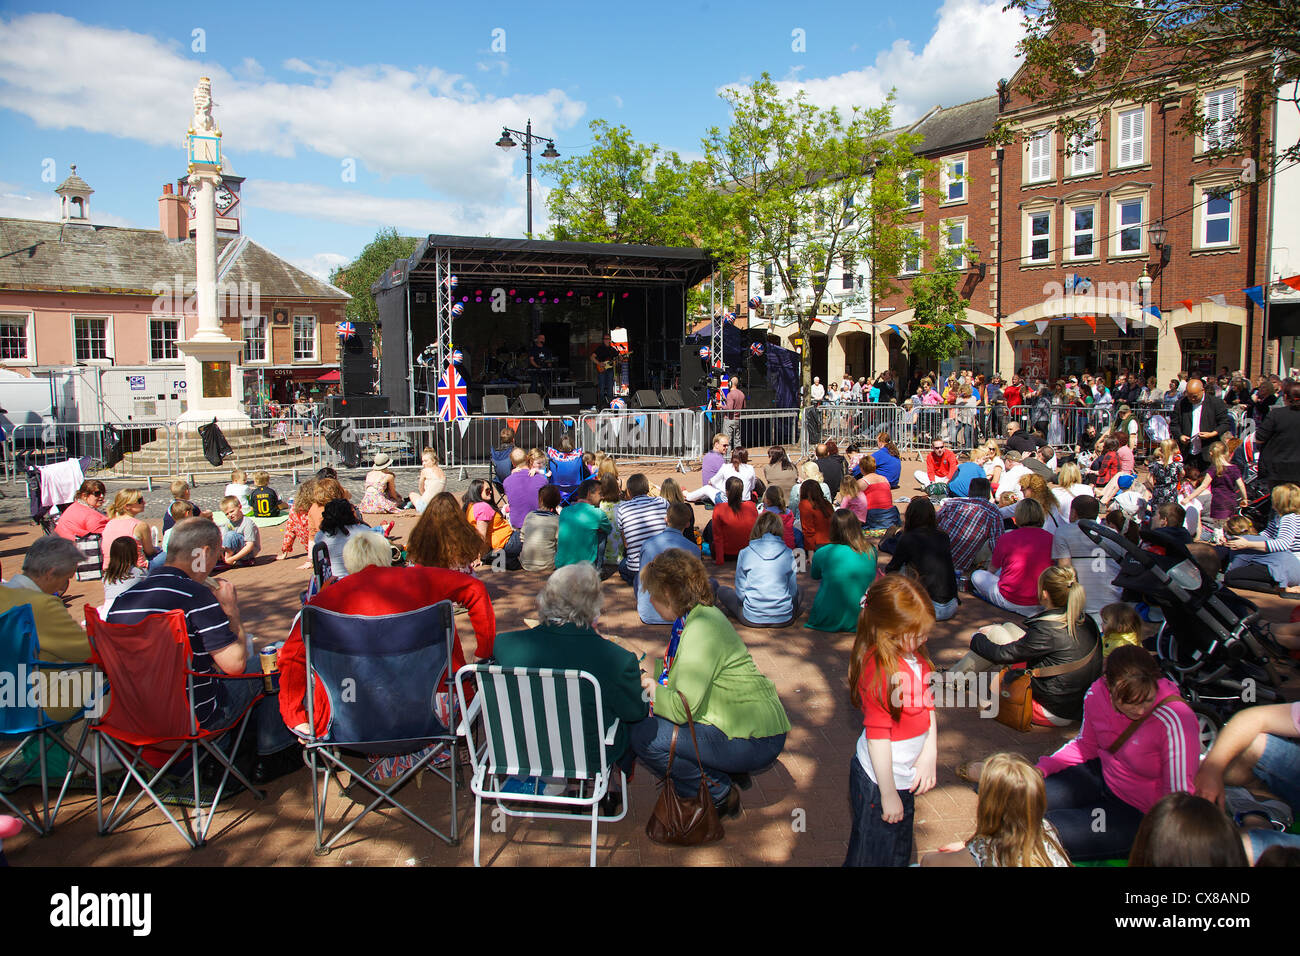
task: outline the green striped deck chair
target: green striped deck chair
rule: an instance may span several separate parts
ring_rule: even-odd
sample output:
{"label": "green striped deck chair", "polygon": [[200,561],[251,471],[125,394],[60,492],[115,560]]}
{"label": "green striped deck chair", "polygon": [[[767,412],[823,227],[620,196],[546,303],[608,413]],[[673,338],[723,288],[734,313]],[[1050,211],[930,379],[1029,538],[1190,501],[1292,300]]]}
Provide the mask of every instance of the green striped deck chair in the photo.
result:
{"label": "green striped deck chair", "polygon": [[[478,664],[462,668],[456,675],[456,689],[464,719],[458,731],[471,741],[472,788],[475,798],[474,864],[480,866],[480,841],[483,801],[493,801],[508,816],[565,819],[590,816],[591,834],[590,865],[596,865],[596,842],[599,823],[621,821],[627,812],[627,782],[622,770],[623,801],[618,815],[601,816],[599,803],[609,790],[611,771],[605,748],[613,743],[619,721],[604,727],[601,688],[595,677],[586,671],[540,668],[504,668],[496,665]],[[502,787],[510,777],[559,778],[576,785],[577,795],[505,792]],[[550,811],[518,809],[518,803],[530,803],[557,808]]]}

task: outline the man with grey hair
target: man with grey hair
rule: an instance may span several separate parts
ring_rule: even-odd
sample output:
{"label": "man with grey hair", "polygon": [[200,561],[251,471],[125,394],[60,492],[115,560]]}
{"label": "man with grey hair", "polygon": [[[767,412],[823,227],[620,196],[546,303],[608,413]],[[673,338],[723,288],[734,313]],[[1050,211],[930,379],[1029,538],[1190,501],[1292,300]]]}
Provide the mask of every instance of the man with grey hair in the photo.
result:
{"label": "man with grey hair", "polygon": [[[111,623],[133,625],[150,615],[178,609],[184,613],[192,652],[194,711],[202,727],[214,729],[229,726],[261,690],[261,668],[252,649],[251,637],[243,627],[235,587],[226,579],[213,580],[208,575],[222,557],[222,532],[209,518],[191,518],[175,523],[169,539],[166,564],[117,598],[107,617]],[[258,758],[251,777],[255,783],[265,783],[304,766],[295,738],[281,719],[277,699],[271,695],[258,702],[254,714]],[[224,680],[207,675],[248,675],[248,679]]]}
{"label": "man with grey hair", "polygon": [[[608,760],[629,771],[635,758],[628,745],[628,725],[646,718],[649,709],[642,694],[639,663],[634,653],[604,638],[593,628],[601,610],[600,578],[593,565],[584,562],[563,567],[550,576],[537,598],[541,624],[531,629],[498,634],[493,652],[500,666],[583,670],[595,676],[601,687],[602,707],[606,728],[618,717],[620,724],[613,744],[606,749]],[[584,725],[595,727],[594,704],[583,704]]]}

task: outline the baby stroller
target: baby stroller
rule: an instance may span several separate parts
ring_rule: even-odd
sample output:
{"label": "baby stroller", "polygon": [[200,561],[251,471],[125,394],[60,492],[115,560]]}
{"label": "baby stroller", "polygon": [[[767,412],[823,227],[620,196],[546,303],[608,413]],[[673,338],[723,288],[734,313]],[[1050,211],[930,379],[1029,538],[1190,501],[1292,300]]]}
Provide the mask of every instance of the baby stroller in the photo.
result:
{"label": "baby stroller", "polygon": [[1282,657],[1286,653],[1273,641],[1254,604],[1227,589],[1205,573],[1182,542],[1146,529],[1140,534],[1143,541],[1163,549],[1164,554],[1143,550],[1106,525],[1083,519],[1079,526],[1092,541],[1119,549],[1124,556],[1114,585],[1136,593],[1162,616],[1154,639],[1156,656],[1165,675],[1177,684],[1198,719],[1202,757],[1211,748],[1223,723],[1246,705],[1279,702],[1279,679],[1269,653]]}

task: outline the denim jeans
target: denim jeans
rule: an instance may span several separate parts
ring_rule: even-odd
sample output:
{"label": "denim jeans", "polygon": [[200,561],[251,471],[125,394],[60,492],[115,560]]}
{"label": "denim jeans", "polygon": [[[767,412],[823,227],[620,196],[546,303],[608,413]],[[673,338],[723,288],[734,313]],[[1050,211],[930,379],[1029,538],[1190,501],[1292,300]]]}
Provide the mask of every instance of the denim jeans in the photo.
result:
{"label": "denim jeans", "polygon": [[895,823],[886,823],[882,817],[882,794],[877,784],[872,781],[855,753],[851,759],[849,794],[852,813],[852,829],[847,852],[843,867],[908,867],[912,852],[914,813],[914,794],[909,791],[898,791],[904,810],[903,819]]}
{"label": "denim jeans", "polygon": [[1094,759],[1046,776],[1047,818],[1057,829],[1063,846],[1073,861],[1083,861],[1127,857],[1144,814],[1113,794],[1103,780],[1100,759]]}
{"label": "denim jeans", "polygon": [[600,407],[607,408],[612,403],[614,396],[614,380],[615,372],[612,368],[608,370],[599,372],[598,377],[598,388]]}
{"label": "denim jeans", "polygon": [[1300,741],[1267,734],[1264,751],[1252,770],[1267,785],[1268,789],[1294,809],[1300,809]]}
{"label": "denim jeans", "polygon": [[[703,767],[711,797],[716,803],[724,800],[732,787],[730,773],[751,773],[765,769],[775,762],[784,748],[786,733],[764,738],[731,738],[715,727],[697,721],[694,726],[699,746],[699,760]],[[637,757],[659,779],[664,779],[675,724],[661,716],[653,716],[630,726],[630,744]],[[688,725],[681,725],[672,767],[672,779],[679,796],[695,797],[699,791],[700,771]]]}
{"label": "denim jeans", "polygon": [[627,563],[626,556],[618,562],[618,570],[620,575],[625,582],[635,587],[638,577],[639,571],[629,569]]}
{"label": "denim jeans", "polygon": [[[246,675],[255,675],[257,679],[237,679],[219,680],[216,712],[204,723],[209,727],[228,726],[263,689],[261,664],[254,656],[244,670]],[[250,727],[244,734],[256,733],[257,753],[264,755],[276,753],[296,743],[296,738],[286,726],[280,713],[277,695],[266,695],[254,707]],[[228,736],[233,744],[233,732]]]}

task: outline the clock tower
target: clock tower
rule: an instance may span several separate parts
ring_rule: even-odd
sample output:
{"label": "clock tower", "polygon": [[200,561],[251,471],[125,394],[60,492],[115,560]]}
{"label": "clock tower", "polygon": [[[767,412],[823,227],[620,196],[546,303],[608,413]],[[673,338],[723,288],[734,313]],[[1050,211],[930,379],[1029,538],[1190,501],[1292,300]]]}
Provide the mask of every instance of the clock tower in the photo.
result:
{"label": "clock tower", "polygon": [[[242,210],[241,187],[246,178],[232,175],[227,171],[223,170],[220,181],[215,190],[215,226],[218,236],[236,237],[242,234]],[[189,185],[188,178],[184,177],[177,180],[177,190],[179,195],[187,197],[188,235],[194,235],[196,227],[196,191]]]}
{"label": "clock tower", "polygon": [[199,325],[192,338],[176,343],[185,358],[186,376],[190,383],[188,409],[179,419],[182,430],[217,420],[226,426],[248,426],[249,419],[241,409],[242,373],[237,363],[242,344],[232,340],[222,331],[218,314],[217,261],[218,193],[225,189],[227,211],[237,206],[237,194],[225,186],[222,174],[222,135],[212,115],[210,79],[202,76],[194,92],[194,116],[186,137],[191,224],[196,255],[196,298]]}

